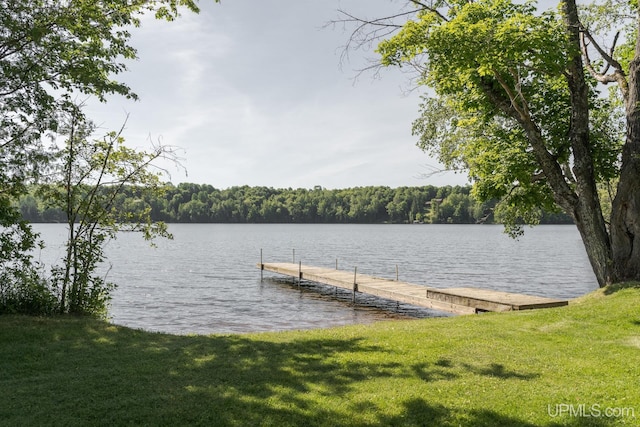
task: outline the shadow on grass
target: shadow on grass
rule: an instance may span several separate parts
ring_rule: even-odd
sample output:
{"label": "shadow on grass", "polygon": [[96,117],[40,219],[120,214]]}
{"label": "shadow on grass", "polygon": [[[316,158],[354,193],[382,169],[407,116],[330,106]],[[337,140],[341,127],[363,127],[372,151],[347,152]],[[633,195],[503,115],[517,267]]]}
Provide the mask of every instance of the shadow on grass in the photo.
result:
{"label": "shadow on grass", "polygon": [[604,290],[604,294],[606,295],[610,295],[615,293],[624,289],[640,289],[640,282],[623,282],[625,283],[620,283],[614,284],[607,286]]}
{"label": "shadow on grass", "polygon": [[463,365],[468,371],[479,375],[499,378],[504,379],[510,379],[531,380],[539,377],[539,373],[523,373],[510,370],[504,367],[504,365],[492,363],[487,367],[478,367],[467,364]]}
{"label": "shadow on grass", "polygon": [[343,419],[346,413],[323,407],[317,400],[342,396],[349,392],[353,384],[366,379],[390,377],[399,367],[398,363],[381,361],[382,348],[363,344],[360,339],[310,339],[279,342],[239,336],[189,337],[147,333],[85,320],[61,319],[50,323],[27,320],[9,332],[5,326],[0,332],[0,342],[14,342],[14,346],[0,345],[0,387],[11,390],[0,425],[47,425],[54,421],[62,425],[295,425],[325,424],[330,419]]}
{"label": "shadow on grass", "polygon": [[457,414],[459,417],[449,409],[440,405],[430,405],[423,400],[417,399],[413,399],[404,403],[404,409],[402,415],[380,419],[380,425],[387,426],[455,426],[461,425],[482,427],[485,426],[503,426],[534,427],[534,425],[526,423],[521,420],[500,415],[493,411],[472,411],[462,414]]}
{"label": "shadow on grass", "polygon": [[[386,426],[434,426],[445,427],[462,426],[485,427],[540,427],[541,424],[532,424],[517,418],[503,415],[491,410],[482,410],[458,411],[452,410],[441,405],[431,405],[421,399],[413,399],[403,403],[404,409],[401,416],[381,417],[379,425]],[[574,417],[575,418],[559,417],[558,422],[541,425],[547,427],[607,427],[617,425],[615,419]]]}
{"label": "shadow on grass", "polygon": [[[416,364],[411,367],[416,376],[425,381],[430,382],[440,380],[453,380],[460,377],[460,370],[457,365],[446,359],[440,359],[433,364],[425,363]],[[541,376],[537,373],[525,373],[507,369],[504,365],[493,363],[488,366],[474,366],[466,363],[458,365],[465,372],[483,376],[505,379],[532,380]]]}
{"label": "shadow on grass", "polygon": [[0,388],[13,391],[3,401],[1,425],[261,425],[293,426],[302,425],[402,425],[529,426],[522,420],[509,418],[491,409],[476,411],[465,408],[449,408],[416,398],[399,399],[390,415],[365,397],[354,396],[361,382],[390,378],[419,378],[426,381],[455,380],[461,368],[474,374],[495,376],[499,378],[529,380],[536,375],[513,372],[500,365],[481,367],[455,364],[444,358],[432,364],[423,363],[407,366],[392,360],[386,347],[368,344],[359,338],[309,338],[278,341],[277,337],[269,340],[239,335],[202,337],[188,337],[148,333],[85,320],[62,319],[58,321],[21,321],[19,327],[0,329],[0,342],[11,342],[13,345],[0,345]]}

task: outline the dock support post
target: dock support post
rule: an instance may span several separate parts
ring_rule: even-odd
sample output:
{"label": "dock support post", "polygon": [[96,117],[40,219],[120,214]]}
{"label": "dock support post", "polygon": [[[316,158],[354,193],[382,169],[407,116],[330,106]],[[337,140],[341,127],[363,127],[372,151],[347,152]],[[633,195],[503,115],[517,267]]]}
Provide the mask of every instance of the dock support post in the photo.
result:
{"label": "dock support post", "polygon": [[293,252],[292,258],[292,262],[295,263],[295,249],[296,248],[292,249],[292,254]]}
{"label": "dock support post", "polygon": [[398,266],[396,263],[396,281],[399,281],[399,273]]}
{"label": "dock support post", "polygon": [[263,273],[264,269],[263,256],[263,250],[261,247],[260,252],[260,263],[261,269],[260,273],[261,281],[263,281]]}
{"label": "dock support post", "polygon": [[[334,287],[334,297],[337,297],[337,291],[338,287],[336,287],[338,286]],[[338,258],[336,258],[335,263],[335,269],[338,270]]]}
{"label": "dock support post", "polygon": [[[336,285],[334,288],[334,297],[337,297],[337,291],[338,287]],[[336,258],[335,263],[335,269],[338,270],[338,258]]]}
{"label": "dock support post", "polygon": [[298,279],[298,289],[300,289],[301,280],[302,276],[301,265],[301,261],[299,261]]}
{"label": "dock support post", "polygon": [[356,295],[357,290],[358,292],[357,279],[357,267],[358,266],[354,267],[354,274],[353,287],[352,302],[355,303]]}

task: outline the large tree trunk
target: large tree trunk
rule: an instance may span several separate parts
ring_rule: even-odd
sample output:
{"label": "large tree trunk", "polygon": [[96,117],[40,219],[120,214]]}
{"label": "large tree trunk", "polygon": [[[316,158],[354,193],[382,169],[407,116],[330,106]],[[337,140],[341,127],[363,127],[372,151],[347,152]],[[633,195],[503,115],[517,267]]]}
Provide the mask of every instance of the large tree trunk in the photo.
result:
{"label": "large tree trunk", "polygon": [[562,5],[569,39],[575,47],[574,55],[569,60],[567,66],[567,82],[571,99],[571,126],[569,135],[573,156],[573,165],[572,170],[575,177],[575,193],[576,197],[566,201],[563,207],[573,218],[579,231],[590,262],[600,287],[610,284],[614,279],[611,260],[612,254],[611,245],[598,194],[591,146],[589,126],[589,91],[584,73],[584,66],[580,52],[580,27],[577,8],[575,0],[565,0]]}
{"label": "large tree trunk", "polygon": [[606,286],[617,281],[613,270],[611,261],[612,253],[610,241],[603,220],[600,209],[600,204],[592,199],[582,196],[574,212],[574,219],[581,236],[590,263],[600,287]]}
{"label": "large tree trunk", "polygon": [[[623,167],[617,192],[612,208],[611,227],[611,235],[613,256],[614,278],[615,282],[628,281],[640,281],[640,163],[637,158],[640,154],[640,150],[635,149],[636,159],[631,160]],[[638,129],[635,136],[637,146],[638,134]]]}
{"label": "large tree trunk", "polygon": [[621,171],[616,196],[613,202],[610,228],[613,254],[615,281],[640,281],[640,104],[640,41],[640,31],[636,43],[635,56],[630,65],[629,76],[629,90],[626,102],[626,119],[627,131],[625,144],[623,148]]}

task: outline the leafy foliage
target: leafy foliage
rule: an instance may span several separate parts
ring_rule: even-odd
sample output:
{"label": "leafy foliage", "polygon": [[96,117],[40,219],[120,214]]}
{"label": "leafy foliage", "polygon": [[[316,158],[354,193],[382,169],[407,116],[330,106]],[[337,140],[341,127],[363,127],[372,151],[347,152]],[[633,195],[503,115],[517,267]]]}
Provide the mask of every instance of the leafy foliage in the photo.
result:
{"label": "leafy foliage", "polygon": [[63,146],[57,149],[52,157],[57,160],[51,162],[50,184],[39,187],[39,193],[50,207],[58,207],[63,211],[68,230],[65,259],[62,266],[53,267],[52,280],[55,287],[60,289],[59,311],[80,314],[105,315],[110,293],[115,286],[96,274],[96,270],[104,260],[103,246],[106,241],[117,237],[118,231],[141,231],[147,240],[157,236],[170,237],[163,222],[152,222],[149,209],[126,212],[124,219],[116,210],[114,202],[126,185],[139,187],[149,194],[163,191],[159,180],[163,173],[154,171],[153,162],[159,159],[173,160],[173,153],[170,147],[157,146],[150,152],[137,151],[127,147],[120,133],[112,131],[101,139],[91,139],[95,129],[92,123],[87,122],[79,109],[74,109],[69,115],[63,130],[66,139]]}
{"label": "leafy foliage", "polygon": [[[552,12],[538,13],[534,3],[515,4],[507,0],[482,0],[452,3],[446,18],[433,10],[425,9],[418,13],[416,20],[407,22],[397,34],[377,45],[382,64],[400,66],[419,57],[423,72],[421,82],[434,90],[435,96],[426,95],[421,106],[421,117],[414,122],[413,133],[419,137],[418,147],[438,157],[448,168],[467,170],[474,183],[474,195],[480,200],[500,199],[500,211],[510,233],[520,234],[519,221],[538,223],[543,211],[555,212],[559,209],[542,171],[523,122],[501,110],[490,94],[493,90],[506,92],[514,110],[534,120],[550,154],[564,168],[570,180],[572,156],[569,138],[571,107],[568,88],[564,80],[566,61],[573,48],[568,42],[561,20]],[[613,104],[591,91],[591,107],[594,112],[591,130],[596,175],[600,182],[607,182],[617,176],[623,132],[622,118],[616,111]]]}
{"label": "leafy foliage", "polygon": [[33,260],[29,251],[37,245],[37,236],[29,226],[27,222],[20,218],[18,211],[8,203],[6,198],[0,198],[0,314],[7,313],[40,314],[55,312],[57,308],[55,293],[46,281],[41,278],[39,267]]}
{"label": "leafy foliage", "polygon": [[62,111],[69,109],[75,96],[79,94],[94,96],[103,101],[112,93],[135,99],[137,96],[130,87],[113,78],[127,69],[123,61],[136,58],[136,51],[129,43],[130,35],[128,28],[140,25],[140,18],[144,12],[155,12],[157,17],[170,20],[178,16],[179,6],[198,11],[197,4],[192,0],[164,0],[139,2],[121,1],[97,2],[88,1],[2,0],[0,4],[0,161],[4,167],[0,171],[0,196],[5,197],[15,196],[23,190],[22,184],[37,174],[44,161],[42,139],[48,133],[57,131]]}
{"label": "leafy foliage", "polygon": [[[79,96],[94,97],[104,102],[112,94],[134,99],[138,98],[130,87],[114,78],[126,70],[125,61],[136,58],[136,50],[131,46],[129,29],[140,25],[143,14],[152,12],[158,19],[173,20],[178,16],[180,8],[198,12],[197,0],[98,1],[0,0],[0,217],[2,250],[0,254],[0,304],[11,311],[51,311],[50,303],[60,290],[64,302],[65,288],[60,289],[44,284],[29,254],[36,244],[36,237],[15,209],[17,198],[26,193],[28,185],[48,175],[55,166],[55,160],[47,149],[47,140],[64,131],[64,121],[68,112],[76,111],[74,101]],[[100,150],[106,149],[105,143],[86,148],[93,151],[98,160]],[[84,260],[89,267],[101,259],[98,253]],[[131,157],[135,153],[122,150],[118,155]],[[85,215],[98,213],[90,210]]]}

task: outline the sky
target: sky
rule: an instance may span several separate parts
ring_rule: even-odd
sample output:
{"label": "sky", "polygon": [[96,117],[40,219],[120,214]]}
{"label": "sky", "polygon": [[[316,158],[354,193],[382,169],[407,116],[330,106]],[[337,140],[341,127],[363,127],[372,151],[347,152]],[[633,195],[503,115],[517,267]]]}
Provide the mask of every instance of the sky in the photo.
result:
{"label": "sky", "polygon": [[131,43],[138,51],[139,60],[127,63],[129,70],[120,76],[141,98],[136,102],[114,97],[106,104],[90,100],[88,114],[104,131],[119,129],[127,118],[124,136],[130,146],[145,149],[152,141],[179,147],[185,171],[169,165],[170,181],[209,184],[220,189],[243,185],[283,188],[312,188],[317,185],[330,189],[369,186],[464,185],[468,181],[464,174],[445,173],[424,177],[439,163],[415,146],[417,138],[411,135],[411,123],[419,114],[420,90],[413,90],[408,76],[397,69],[384,70],[378,78],[370,72],[358,76],[358,72],[375,54],[372,50],[351,52],[347,62],[340,60],[351,31],[340,26],[325,26],[330,21],[339,18],[338,8],[369,18],[395,13],[405,4],[399,0],[224,0],[218,4],[208,0],[200,0],[201,14],[186,12],[174,23],[145,18],[141,28],[134,30]]}

